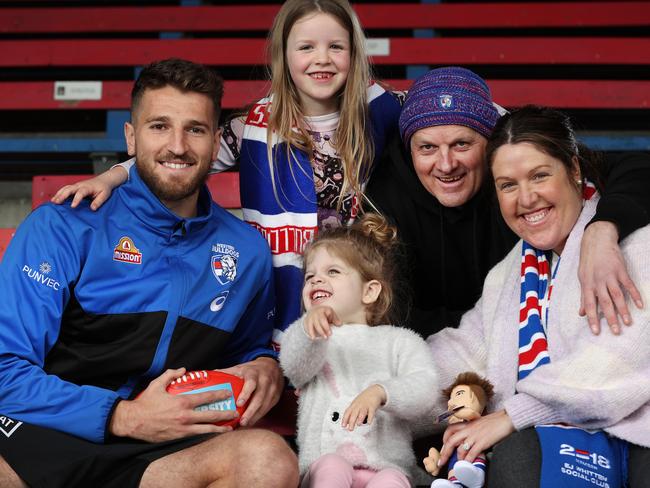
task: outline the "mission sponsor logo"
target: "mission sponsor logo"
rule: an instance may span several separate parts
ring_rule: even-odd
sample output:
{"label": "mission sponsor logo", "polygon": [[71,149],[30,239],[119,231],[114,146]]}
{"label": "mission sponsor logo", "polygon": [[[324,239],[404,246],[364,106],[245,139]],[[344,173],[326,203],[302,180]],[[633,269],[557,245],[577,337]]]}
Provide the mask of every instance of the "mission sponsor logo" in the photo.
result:
{"label": "mission sponsor logo", "polygon": [[219,243],[212,245],[211,269],[215,277],[220,284],[225,285],[234,281],[237,275],[237,265],[239,257],[239,253],[232,245]]}
{"label": "mission sponsor logo", "polygon": [[113,260],[133,264],[142,264],[142,254],[133,242],[131,238],[125,236],[120,239],[118,244],[114,249],[113,256]]}
{"label": "mission sponsor logo", "polygon": [[56,291],[58,291],[60,287],[60,283],[54,279],[48,276],[52,271],[52,265],[44,260],[38,267],[38,269],[34,269],[27,265],[23,265],[22,272],[26,274],[29,278],[44,286],[54,289]]}

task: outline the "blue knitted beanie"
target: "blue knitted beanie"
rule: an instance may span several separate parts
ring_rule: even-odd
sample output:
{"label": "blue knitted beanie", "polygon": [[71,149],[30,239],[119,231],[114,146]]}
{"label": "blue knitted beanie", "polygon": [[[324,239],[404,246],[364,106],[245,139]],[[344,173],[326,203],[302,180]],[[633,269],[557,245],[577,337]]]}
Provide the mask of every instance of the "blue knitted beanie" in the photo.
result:
{"label": "blue knitted beanie", "polygon": [[399,128],[402,139],[408,146],[411,136],[418,130],[432,126],[447,125],[459,125],[468,127],[488,138],[499,117],[497,110],[493,105],[490,91],[484,80],[470,70],[458,67],[445,67],[432,70],[416,80],[408,92],[399,119]]}

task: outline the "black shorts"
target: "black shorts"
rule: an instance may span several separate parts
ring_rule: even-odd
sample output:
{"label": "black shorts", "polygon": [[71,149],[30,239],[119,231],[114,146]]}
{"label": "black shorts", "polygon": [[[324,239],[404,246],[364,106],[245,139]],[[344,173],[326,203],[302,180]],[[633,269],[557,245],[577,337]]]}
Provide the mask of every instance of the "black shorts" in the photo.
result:
{"label": "black shorts", "polygon": [[200,443],[214,435],[208,434],[160,443],[150,443],[118,437],[114,441],[103,444],[97,444],[74,436],[50,429],[24,423],[19,425],[11,419],[0,414],[0,454],[21,479],[32,488],[39,487],[84,487],[93,486],[105,488],[115,488],[138,487],[142,476],[148,465],[157,459]]}

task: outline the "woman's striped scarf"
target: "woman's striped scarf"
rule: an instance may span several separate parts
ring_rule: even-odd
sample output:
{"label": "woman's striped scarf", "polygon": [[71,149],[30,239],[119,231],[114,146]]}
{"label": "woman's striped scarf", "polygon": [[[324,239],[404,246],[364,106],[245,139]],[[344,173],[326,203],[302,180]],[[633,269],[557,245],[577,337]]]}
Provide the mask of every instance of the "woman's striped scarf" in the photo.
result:
{"label": "woman's striped scarf", "polygon": [[[542,320],[542,306],[540,302],[546,295],[546,291],[551,281],[550,274],[550,267],[546,252],[535,248],[524,240],[522,246],[521,279],[519,329],[519,347],[518,380],[522,380],[533,370],[537,367],[550,362],[547,339]],[[590,200],[596,192],[596,187],[591,183],[586,181],[583,190],[583,199]],[[547,299],[550,301],[552,285]]]}

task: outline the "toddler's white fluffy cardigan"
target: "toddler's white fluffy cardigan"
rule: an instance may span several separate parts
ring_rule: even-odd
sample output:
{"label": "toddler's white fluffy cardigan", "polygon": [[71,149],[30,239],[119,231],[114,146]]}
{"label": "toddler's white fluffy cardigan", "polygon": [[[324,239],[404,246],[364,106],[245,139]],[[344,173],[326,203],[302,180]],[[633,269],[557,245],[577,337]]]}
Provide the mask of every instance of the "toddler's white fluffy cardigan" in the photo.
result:
{"label": "toddler's white fluffy cardigan", "polygon": [[[357,466],[379,470],[390,467],[398,469],[413,479],[421,479],[422,470],[417,470],[415,457],[411,446],[412,438],[409,420],[418,419],[430,410],[438,388],[430,351],[423,339],[411,330],[387,325],[370,327],[366,325],[350,324],[332,328],[332,334],[327,340],[319,339],[313,341],[307,336],[300,318],[287,329],[280,355],[280,362],[285,374],[296,387],[300,389],[297,438],[300,469],[303,474],[311,463],[324,454],[338,453]],[[341,420],[344,412],[354,398],[367,387],[374,384],[382,385],[387,394],[387,403],[378,410],[373,424],[358,426],[352,433],[341,427]]]}

